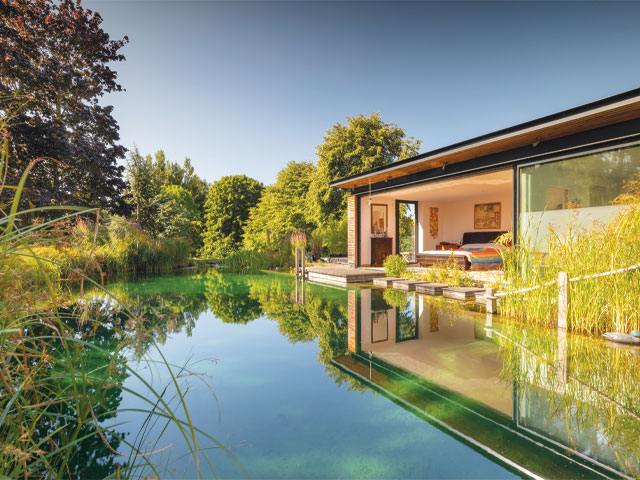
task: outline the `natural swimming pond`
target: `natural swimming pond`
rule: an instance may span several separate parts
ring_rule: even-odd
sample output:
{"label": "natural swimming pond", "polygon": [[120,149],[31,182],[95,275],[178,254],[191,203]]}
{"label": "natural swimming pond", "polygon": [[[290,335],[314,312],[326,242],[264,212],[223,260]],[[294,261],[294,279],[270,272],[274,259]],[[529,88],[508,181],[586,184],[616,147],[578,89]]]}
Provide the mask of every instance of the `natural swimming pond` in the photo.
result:
{"label": "natural swimming pond", "polygon": [[[181,381],[188,386],[187,401],[192,422],[215,440],[200,438],[218,477],[287,478],[504,478],[513,477],[596,478],[638,477],[640,470],[640,358],[635,351],[613,348],[596,339],[501,324],[454,302],[403,292],[366,288],[342,288],[304,283],[284,274],[228,275],[212,272],[155,277],[111,283],[108,287],[126,303],[145,313],[151,332],[134,339],[127,361],[141,376],[128,375],[122,385],[144,394],[143,379],[159,387],[167,381],[166,372],[136,357],[147,348],[150,334],[157,340],[168,362],[189,367]],[[196,466],[179,431],[132,411],[143,406],[141,399],[115,388],[110,402],[124,413],[105,421],[127,441],[111,443],[121,451],[142,432],[148,437],[146,451],[160,451],[153,456],[163,476],[196,478]],[[121,459],[97,439],[73,461],[83,478],[113,474]],[[210,477],[209,466],[201,465],[204,478]],[[156,360],[160,354],[150,350],[147,355]]]}

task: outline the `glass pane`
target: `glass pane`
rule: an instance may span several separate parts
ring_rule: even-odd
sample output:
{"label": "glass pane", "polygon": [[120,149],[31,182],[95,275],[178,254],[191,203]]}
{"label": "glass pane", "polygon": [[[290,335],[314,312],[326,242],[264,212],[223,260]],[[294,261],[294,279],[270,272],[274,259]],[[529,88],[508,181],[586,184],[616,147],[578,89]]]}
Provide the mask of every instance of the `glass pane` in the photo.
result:
{"label": "glass pane", "polygon": [[415,234],[416,230],[416,205],[413,203],[406,203],[402,202],[398,204],[398,226],[399,230],[398,234],[399,244],[399,251],[409,262],[415,262],[416,244],[416,238]]}
{"label": "glass pane", "polygon": [[611,151],[545,164],[522,168],[520,172],[520,232],[544,250],[549,226],[553,227],[561,235],[573,216],[575,226],[589,226],[595,221],[605,224],[618,208],[612,205],[613,200],[622,192],[625,182],[640,172],[640,146]]}

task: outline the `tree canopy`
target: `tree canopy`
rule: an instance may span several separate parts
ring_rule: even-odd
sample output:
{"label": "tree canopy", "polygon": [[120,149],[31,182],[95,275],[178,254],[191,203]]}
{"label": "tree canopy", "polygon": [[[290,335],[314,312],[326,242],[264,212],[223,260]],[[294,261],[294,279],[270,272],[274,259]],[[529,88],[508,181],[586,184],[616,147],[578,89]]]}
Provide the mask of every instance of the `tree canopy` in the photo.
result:
{"label": "tree canopy", "polygon": [[132,208],[135,221],[145,230],[153,235],[166,238],[173,237],[188,238],[194,248],[198,248],[202,245],[201,234],[204,221],[204,206],[208,184],[195,174],[189,158],[185,159],[182,165],[167,160],[162,150],[157,151],[154,157],[150,155],[143,156],[136,146],[129,154],[127,160],[127,187],[124,197]]}
{"label": "tree canopy", "polygon": [[121,91],[122,87],[116,82],[117,74],[110,66],[125,59],[120,50],[128,41],[127,37],[113,41],[101,27],[102,17],[71,0],[2,0],[0,6],[0,114],[15,116],[9,128],[11,139],[11,160],[8,174],[13,182],[33,159],[43,157],[30,174],[24,198],[39,205],[54,205],[69,204],[110,207],[114,210],[124,209],[120,194],[124,186],[123,168],[117,164],[118,159],[124,158],[125,148],[118,144],[118,126],[112,115],[112,107],[100,105],[99,100],[106,93]]}
{"label": "tree canopy", "polygon": [[224,257],[237,250],[241,245],[245,225],[248,219],[251,208],[255,207],[260,199],[264,187],[260,182],[245,175],[223,176],[210,186],[205,205],[205,226],[203,254],[216,257]]}
{"label": "tree canopy", "polygon": [[306,205],[306,196],[311,182],[316,170],[315,166],[310,162],[292,162],[287,163],[286,167],[278,172],[276,183],[265,188],[259,202],[250,212],[244,235],[244,247],[251,249],[262,250],[279,243],[280,239],[293,229],[302,230],[308,230],[313,227],[306,219],[305,211]]}
{"label": "tree canopy", "polygon": [[346,125],[338,123],[331,127],[324,137],[324,142],[317,147],[318,164],[317,173],[314,177],[309,190],[307,210],[307,220],[318,225],[340,219],[346,212],[346,194],[330,187],[329,183],[337,179],[366,171],[370,169],[386,165],[398,160],[417,154],[421,142],[411,137],[406,137],[404,130],[392,123],[384,123],[379,113],[374,113],[367,117],[360,115],[346,118]]}

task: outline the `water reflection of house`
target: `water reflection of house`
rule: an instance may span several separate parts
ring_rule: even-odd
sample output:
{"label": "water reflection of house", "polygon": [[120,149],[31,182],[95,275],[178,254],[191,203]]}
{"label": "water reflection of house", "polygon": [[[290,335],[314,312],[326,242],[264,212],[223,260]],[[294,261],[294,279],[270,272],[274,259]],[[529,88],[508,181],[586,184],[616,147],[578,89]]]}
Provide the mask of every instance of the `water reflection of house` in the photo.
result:
{"label": "water reflection of house", "polygon": [[[349,298],[349,354],[333,360],[336,365],[364,381],[394,401],[499,463],[519,474],[557,478],[625,476],[616,467],[616,460],[602,454],[595,455],[590,460],[585,453],[590,451],[589,443],[600,436],[595,432],[588,433],[590,426],[581,426],[587,433],[573,438],[571,446],[567,444],[566,433],[559,424],[567,420],[560,415],[553,420],[544,400],[544,395],[557,395],[554,391],[522,389],[511,381],[504,381],[498,346],[491,338],[487,338],[484,326],[485,317],[475,313],[445,308],[442,304],[422,295],[408,294],[406,303],[398,302],[396,307],[385,302],[379,289],[351,290]],[[411,317],[414,325],[400,325]]]}

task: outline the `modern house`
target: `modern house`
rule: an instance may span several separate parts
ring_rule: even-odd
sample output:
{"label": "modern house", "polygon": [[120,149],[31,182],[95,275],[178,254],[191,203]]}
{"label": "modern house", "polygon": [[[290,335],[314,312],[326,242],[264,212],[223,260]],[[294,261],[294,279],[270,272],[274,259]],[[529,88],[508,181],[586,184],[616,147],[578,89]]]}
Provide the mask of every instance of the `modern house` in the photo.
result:
{"label": "modern house", "polygon": [[348,200],[348,258],[351,266],[380,265],[388,253],[401,253],[411,260],[424,251],[452,248],[462,243],[464,235],[486,239],[506,231],[525,233],[542,248],[550,225],[561,233],[573,216],[574,223],[587,226],[596,221],[607,221],[617,208],[610,203],[623,189],[624,183],[640,172],[640,88],[442,148],[359,174],[333,181],[331,187],[351,190]]}

